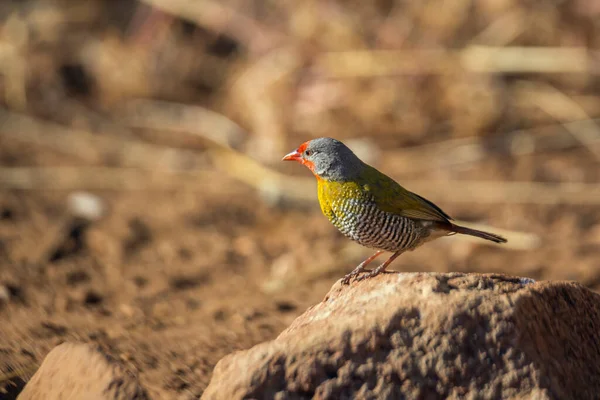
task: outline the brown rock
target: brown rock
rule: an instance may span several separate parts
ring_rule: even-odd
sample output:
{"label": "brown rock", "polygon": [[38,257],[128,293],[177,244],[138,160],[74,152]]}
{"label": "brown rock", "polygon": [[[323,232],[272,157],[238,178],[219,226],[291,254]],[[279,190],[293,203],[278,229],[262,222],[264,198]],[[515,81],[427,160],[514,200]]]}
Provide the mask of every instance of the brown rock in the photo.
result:
{"label": "brown rock", "polygon": [[551,399],[597,399],[600,390],[600,296],[575,283],[561,282],[541,282],[495,275],[456,274],[387,274],[346,287],[336,283],[322,302],[309,309],[275,340],[226,356],[217,364],[210,384],[203,395],[203,399],[274,398],[278,399],[299,398],[336,399],[340,398],[399,399],[475,398],[480,399],[516,398]]}
{"label": "brown rock", "polygon": [[36,400],[40,399],[51,400],[74,400],[78,399],[101,400],[146,400],[148,396],[135,377],[129,374],[115,362],[109,361],[105,355],[91,345],[83,344],[63,343],[52,350],[46,357],[38,370],[19,395],[18,400]]}

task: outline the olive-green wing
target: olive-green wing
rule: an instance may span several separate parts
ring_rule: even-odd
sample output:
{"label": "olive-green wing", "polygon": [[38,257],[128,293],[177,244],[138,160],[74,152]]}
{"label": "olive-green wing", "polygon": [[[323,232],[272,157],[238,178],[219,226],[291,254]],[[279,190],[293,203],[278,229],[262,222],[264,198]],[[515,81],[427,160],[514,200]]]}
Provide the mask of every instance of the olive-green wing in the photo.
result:
{"label": "olive-green wing", "polygon": [[453,219],[442,210],[430,201],[416,194],[405,189],[392,179],[371,167],[369,167],[365,170],[362,181],[367,182],[365,189],[372,194],[379,208],[385,211],[410,218],[427,220],[445,222]]}

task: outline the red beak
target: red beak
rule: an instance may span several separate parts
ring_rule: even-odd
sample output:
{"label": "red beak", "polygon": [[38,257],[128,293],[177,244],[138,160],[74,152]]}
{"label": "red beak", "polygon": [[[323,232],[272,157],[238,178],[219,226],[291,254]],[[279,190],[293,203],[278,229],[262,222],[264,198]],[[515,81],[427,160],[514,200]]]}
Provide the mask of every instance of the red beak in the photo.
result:
{"label": "red beak", "polygon": [[297,151],[299,150],[294,150],[296,151],[291,152],[283,157],[282,160],[283,161],[293,161],[302,162],[303,160],[301,155],[302,154]]}

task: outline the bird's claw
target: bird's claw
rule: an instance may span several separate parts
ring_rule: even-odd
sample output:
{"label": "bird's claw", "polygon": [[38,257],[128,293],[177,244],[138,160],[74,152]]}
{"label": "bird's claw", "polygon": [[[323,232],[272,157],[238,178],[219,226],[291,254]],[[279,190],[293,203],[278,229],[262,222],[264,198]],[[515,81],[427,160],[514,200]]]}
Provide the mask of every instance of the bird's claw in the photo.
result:
{"label": "bird's claw", "polygon": [[[380,272],[375,273],[375,271],[371,271],[362,269],[361,270],[357,270],[353,271],[350,273],[346,274],[342,280],[342,284],[344,285],[348,285],[349,284],[351,280],[357,281],[358,282],[371,277],[378,275]],[[362,275],[359,275],[363,272],[367,272]]]}
{"label": "bird's claw", "polygon": [[360,273],[364,271],[364,263],[361,263],[360,265],[351,272],[345,275],[343,279],[342,280],[342,284],[344,285],[348,285],[352,279],[359,275]]}
{"label": "bird's claw", "polygon": [[382,272],[375,270],[374,270],[361,275],[356,277],[355,280],[355,281],[359,282],[364,280],[369,279],[376,276],[380,274]]}
{"label": "bird's claw", "polygon": [[342,284],[344,285],[348,285],[349,284],[351,279],[355,277],[356,277],[357,274],[353,273],[346,274],[342,280]]}
{"label": "bird's claw", "polygon": [[357,277],[361,272],[365,271],[365,267],[376,258],[381,254],[384,252],[382,250],[378,250],[377,252],[370,257],[365,260],[356,267],[353,271],[343,277],[342,282],[343,285],[347,285],[349,284],[351,279]]}
{"label": "bird's claw", "polygon": [[356,280],[357,276],[362,272],[364,271],[363,266],[362,268],[358,268],[347,274],[346,274],[342,280],[342,284],[344,285],[348,285],[353,278]]}

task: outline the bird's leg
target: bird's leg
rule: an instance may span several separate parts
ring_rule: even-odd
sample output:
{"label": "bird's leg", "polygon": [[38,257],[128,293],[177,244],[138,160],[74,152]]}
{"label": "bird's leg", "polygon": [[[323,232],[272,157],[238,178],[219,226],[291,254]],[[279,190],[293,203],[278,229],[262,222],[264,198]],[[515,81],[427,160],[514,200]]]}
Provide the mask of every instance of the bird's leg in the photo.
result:
{"label": "bird's leg", "polygon": [[359,274],[364,271],[364,268],[371,262],[381,254],[385,251],[380,250],[359,264],[353,271],[346,275],[345,276],[342,281],[342,284],[347,285],[351,279]]}
{"label": "bird's leg", "polygon": [[395,252],[392,256],[391,256],[383,263],[375,269],[363,275],[356,278],[357,281],[361,281],[376,276],[381,273],[384,272],[391,262],[395,260],[399,255],[403,253],[403,250]]}

